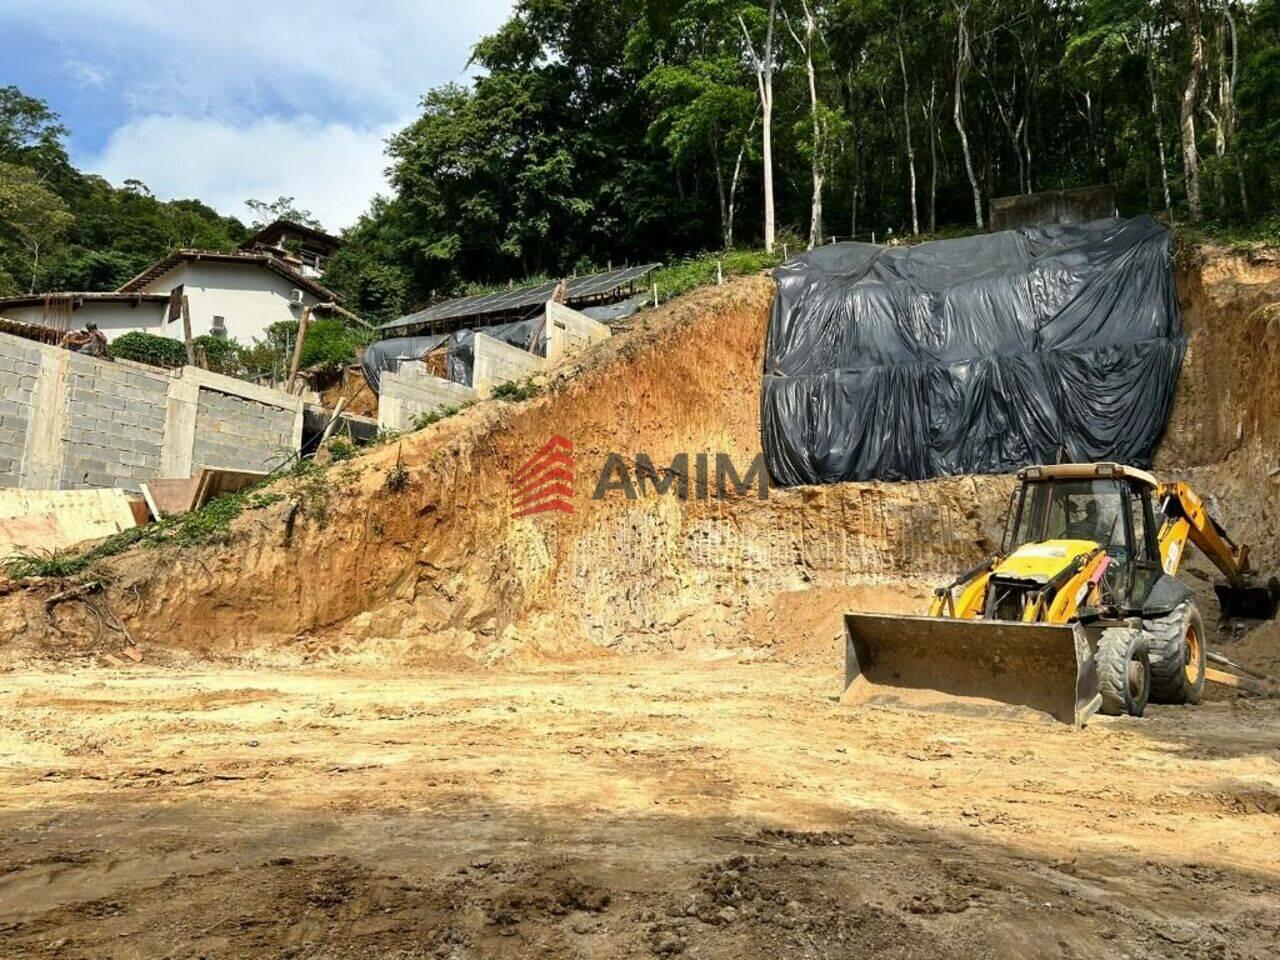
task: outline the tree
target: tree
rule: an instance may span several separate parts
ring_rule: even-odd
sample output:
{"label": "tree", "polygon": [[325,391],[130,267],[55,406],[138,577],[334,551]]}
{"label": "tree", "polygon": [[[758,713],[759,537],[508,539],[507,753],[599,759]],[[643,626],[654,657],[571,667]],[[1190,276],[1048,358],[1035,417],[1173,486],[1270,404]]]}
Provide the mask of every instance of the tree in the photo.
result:
{"label": "tree", "polygon": [[956,18],[956,53],[954,74],[955,78],[953,108],[953,118],[960,140],[966,171],[972,192],[976,227],[982,228],[984,224],[981,192],[975,172],[963,115],[963,92],[965,76],[971,64],[971,50],[969,28],[967,19],[971,0],[952,0]]}
{"label": "tree", "polygon": [[775,217],[772,138],[773,134],[773,77],[775,68],[774,29],[776,18],[776,0],[769,0],[762,52],[757,53],[745,20],[739,15],[739,21],[757,80],[762,116],[762,154],[764,217],[764,245],[767,252],[773,252],[775,240]]}
{"label": "tree", "polygon": [[75,220],[63,200],[42,185],[40,176],[30,168],[0,162],[0,227],[14,236],[26,251],[30,263],[28,293],[34,293],[36,285],[42,251],[47,254],[51,246],[65,237]]}
{"label": "tree", "polygon": [[295,206],[295,198],[291,196],[281,196],[270,202],[252,198],[245,201],[245,206],[251,210],[253,215],[252,228],[259,230],[277,221],[285,221],[318,230],[322,229],[320,222],[308,211]]}

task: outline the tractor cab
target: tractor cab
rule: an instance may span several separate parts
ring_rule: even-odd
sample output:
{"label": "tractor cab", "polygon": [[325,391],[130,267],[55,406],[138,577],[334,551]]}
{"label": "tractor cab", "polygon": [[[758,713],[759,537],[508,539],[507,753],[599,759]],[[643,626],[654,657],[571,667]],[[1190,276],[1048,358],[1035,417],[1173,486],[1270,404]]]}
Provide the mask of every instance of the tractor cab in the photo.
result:
{"label": "tractor cab", "polygon": [[[1147,472],[1113,463],[1033,466],[1019,472],[1020,486],[1013,492],[1000,562],[992,570],[992,584],[1037,584],[1040,591],[1062,586],[1102,552],[1107,558],[1097,573],[1102,605],[1122,615],[1137,615],[1162,572],[1153,501],[1157,481]],[[1004,612],[997,609],[987,615]]]}

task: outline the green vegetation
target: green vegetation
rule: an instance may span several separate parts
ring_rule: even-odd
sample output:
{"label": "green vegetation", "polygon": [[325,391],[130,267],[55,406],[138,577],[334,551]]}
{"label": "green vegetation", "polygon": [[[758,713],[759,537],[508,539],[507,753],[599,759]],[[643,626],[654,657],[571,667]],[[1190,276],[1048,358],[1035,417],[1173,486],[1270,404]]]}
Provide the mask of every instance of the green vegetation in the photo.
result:
{"label": "green vegetation", "polygon": [[781,261],[781,252],[770,254],[762,250],[732,250],[723,254],[713,253],[683,260],[662,267],[651,275],[651,282],[657,286],[661,301],[698,287],[715,284],[720,275],[726,280],[732,277],[756,273],[777,266]]}
{"label": "green vegetation", "polygon": [[491,394],[493,398],[509,401],[521,401],[529,399],[540,392],[540,388],[533,383],[530,378],[519,382],[513,381],[504,382],[497,385],[492,389]]}
{"label": "green vegetation", "polygon": [[395,493],[403,492],[409,485],[411,478],[402,456],[402,449],[398,449],[396,462],[386,475],[384,483],[386,490]]}
{"label": "green vegetation", "polygon": [[763,116],[751,52],[762,54],[771,11],[775,10],[772,139],[777,245],[796,249],[831,237],[885,240],[983,229],[991,197],[1098,183],[1115,184],[1122,213],[1151,211],[1228,237],[1280,214],[1280,0],[1061,0],[921,0],[915,4],[872,0],[522,0],[504,25],[473,48],[477,77],[470,87],[449,85],[427,92],[416,119],[389,142],[391,195],[379,198],[351,231],[325,279],[367,318],[388,319],[437,298],[526,277],[565,277],[582,265],[657,260],[677,264],[659,283],[661,297],[705,281],[708,269],[679,262],[696,251],[759,247],[764,236]]}
{"label": "green vegetation", "polygon": [[15,579],[38,577],[65,578],[77,574],[83,567],[81,558],[65,551],[57,550],[34,550],[32,551],[18,551],[4,559],[3,568],[8,575]]}
{"label": "green vegetation", "polygon": [[451,405],[435,410],[420,413],[414,416],[411,422],[411,431],[418,431],[455,415],[473,405],[473,401],[459,405]]}
{"label": "green vegetation", "polygon": [[142,183],[131,179],[115,187],[99,176],[81,173],[70,164],[65,145],[68,132],[45,102],[26,95],[13,86],[0,87],[0,295],[51,290],[112,291],[161,256],[179,247],[231,250],[247,236],[244,226],[234,218],[223,217],[198,200],[158,201]]}
{"label": "green vegetation", "polygon": [[[119,337],[109,345],[113,357],[164,367],[176,367],[187,363],[185,344],[180,341],[139,331],[132,331]],[[246,370],[245,349],[234,340],[205,335],[192,339],[198,361],[211,371],[239,377]]]}
{"label": "green vegetation", "polygon": [[326,449],[332,462],[339,462],[349,460],[357,454],[357,447],[348,437],[336,436],[328,440],[326,444]]}
{"label": "green vegetation", "polygon": [[[371,338],[371,332],[350,326],[345,320],[335,317],[313,317],[309,323],[299,369],[335,368],[353,361],[361,349]],[[269,372],[272,368],[286,367],[292,358],[293,344],[297,335],[298,323],[294,321],[281,321],[267,328],[267,340],[256,345],[260,349],[245,360],[248,367],[267,365],[261,372]]]}
{"label": "green vegetation", "polygon": [[99,561],[112,557],[137,544],[153,547],[167,546],[190,547],[222,541],[228,535],[232,521],[247,510],[261,510],[284,499],[284,495],[273,491],[262,491],[258,486],[241,492],[217,498],[198,510],[128,529],[104,540],[84,552],[44,551],[14,554],[0,563],[6,574],[11,578],[38,577],[68,578],[82,574]]}

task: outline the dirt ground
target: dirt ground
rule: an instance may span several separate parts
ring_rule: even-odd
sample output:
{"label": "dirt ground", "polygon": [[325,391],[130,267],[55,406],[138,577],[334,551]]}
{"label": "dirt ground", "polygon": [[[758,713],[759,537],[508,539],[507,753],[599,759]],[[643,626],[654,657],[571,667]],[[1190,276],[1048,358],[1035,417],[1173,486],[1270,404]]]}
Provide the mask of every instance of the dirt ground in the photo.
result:
{"label": "dirt ground", "polygon": [[1146,719],[1099,719],[1084,732],[1027,717],[987,720],[835,703],[836,671],[816,658],[764,659],[750,651],[680,658],[613,657],[554,668],[447,673],[130,668],[0,673],[0,956],[56,958],[775,957],[1275,957],[1280,939],[1280,702],[1234,700],[1191,709],[1154,707]]}
{"label": "dirt ground", "polygon": [[[1083,732],[1009,711],[996,718],[837,703],[842,610],[923,613],[930,591],[996,548],[1011,477],[956,477],[917,483],[856,483],[710,498],[592,496],[608,454],[665,464],[696,451],[724,453],[743,468],[760,453],[759,380],[771,283],[755,276],[675,299],[548,377],[527,402],[490,401],[342,463],[277,480],[270,505],[248,510],[206,546],[132,549],[92,570],[96,591],[77,594],[60,581],[0,583],[0,957],[337,960],[398,958],[837,957],[1271,958],[1280,955],[1280,702],[1219,693],[1199,708],[1150,707],[1146,719],[1098,718]],[[1197,248],[1178,252],[1177,275],[1190,348],[1156,471],[1199,489],[1265,573],[1280,572],[1280,392],[1256,388],[1280,377],[1280,265]],[[574,514],[513,518],[511,477],[555,434],[574,442]],[[1280,624],[1239,636],[1214,631],[1213,570],[1194,557],[1182,571],[1206,615],[1212,645],[1257,669],[1280,674]],[[118,670],[135,642],[145,660]]]}

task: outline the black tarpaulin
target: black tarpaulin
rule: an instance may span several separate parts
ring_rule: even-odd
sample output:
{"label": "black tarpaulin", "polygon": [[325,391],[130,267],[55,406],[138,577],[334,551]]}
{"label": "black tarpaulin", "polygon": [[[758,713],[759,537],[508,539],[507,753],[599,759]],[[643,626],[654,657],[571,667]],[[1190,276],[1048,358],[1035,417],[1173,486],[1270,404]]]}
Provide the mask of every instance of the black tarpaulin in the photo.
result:
{"label": "black tarpaulin", "polygon": [[783,486],[874,479],[905,480],[957,474],[1007,472],[1029,464],[1056,461],[1061,453],[1074,462],[1109,460],[1147,466],[1168,418],[1184,350],[1167,230],[1150,217],[1034,227],[907,247],[846,243],[825,246],[793,258],[774,271],[778,288],[769,325],[762,396],[763,446],[772,481]]}

